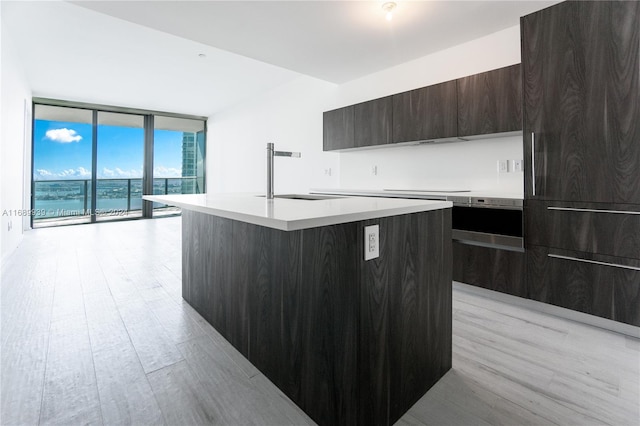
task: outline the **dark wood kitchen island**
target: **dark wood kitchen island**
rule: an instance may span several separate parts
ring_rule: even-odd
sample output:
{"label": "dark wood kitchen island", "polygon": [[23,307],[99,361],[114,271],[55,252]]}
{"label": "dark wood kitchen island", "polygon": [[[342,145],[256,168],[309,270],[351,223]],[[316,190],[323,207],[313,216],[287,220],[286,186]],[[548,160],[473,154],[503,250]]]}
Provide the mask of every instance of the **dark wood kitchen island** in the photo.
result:
{"label": "dark wood kitchen island", "polygon": [[[452,323],[451,300],[451,203],[440,201],[359,198],[355,197],[315,200],[283,199],[267,200],[249,195],[201,195],[145,196],[146,199],[182,207],[182,296],[254,365],[315,421],[322,425],[389,425],[394,423],[451,368]],[[365,226],[379,225],[379,257],[365,262]]]}

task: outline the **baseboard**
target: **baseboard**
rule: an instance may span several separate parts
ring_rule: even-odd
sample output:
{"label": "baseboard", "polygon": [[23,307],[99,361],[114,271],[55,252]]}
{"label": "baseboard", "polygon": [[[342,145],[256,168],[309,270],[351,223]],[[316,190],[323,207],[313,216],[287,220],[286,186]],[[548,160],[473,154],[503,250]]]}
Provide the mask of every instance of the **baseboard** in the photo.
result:
{"label": "baseboard", "polygon": [[452,286],[455,290],[464,292],[514,305],[535,311],[544,313],[558,317],[604,329],[635,338],[640,339],[640,327],[638,327],[564,308],[532,300],[510,295],[463,283],[454,281]]}
{"label": "baseboard", "polygon": [[[23,239],[23,235],[22,233],[17,241],[11,243],[12,247],[8,249],[4,248],[6,247],[1,247],[2,250],[7,250],[6,253],[3,253],[0,259],[0,269],[4,269],[8,260],[18,247],[21,243]],[[2,245],[6,244],[5,240],[4,242],[3,240]]]}

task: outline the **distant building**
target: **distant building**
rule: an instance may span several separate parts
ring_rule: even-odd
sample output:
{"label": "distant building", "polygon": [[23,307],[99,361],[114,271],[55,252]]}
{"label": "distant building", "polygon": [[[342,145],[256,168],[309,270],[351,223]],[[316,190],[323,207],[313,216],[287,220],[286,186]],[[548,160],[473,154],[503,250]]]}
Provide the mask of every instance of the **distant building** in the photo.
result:
{"label": "distant building", "polygon": [[183,132],[182,145],[182,177],[191,179],[182,179],[182,193],[188,194],[193,193],[202,193],[204,189],[203,163],[205,142],[204,132]]}

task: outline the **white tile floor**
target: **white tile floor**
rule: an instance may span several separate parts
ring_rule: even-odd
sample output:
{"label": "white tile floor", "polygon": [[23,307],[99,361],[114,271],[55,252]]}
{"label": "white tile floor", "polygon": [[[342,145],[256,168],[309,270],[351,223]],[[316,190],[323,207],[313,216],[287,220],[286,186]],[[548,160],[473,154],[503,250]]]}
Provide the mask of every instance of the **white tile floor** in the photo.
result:
{"label": "white tile floor", "polygon": [[[26,233],[21,246],[2,264],[2,372],[0,425],[58,424],[177,424],[274,425],[314,423],[181,299],[180,217],[157,219],[40,229]],[[640,425],[640,342],[635,339],[454,289],[453,332],[453,368],[397,424],[471,425],[574,424]]]}

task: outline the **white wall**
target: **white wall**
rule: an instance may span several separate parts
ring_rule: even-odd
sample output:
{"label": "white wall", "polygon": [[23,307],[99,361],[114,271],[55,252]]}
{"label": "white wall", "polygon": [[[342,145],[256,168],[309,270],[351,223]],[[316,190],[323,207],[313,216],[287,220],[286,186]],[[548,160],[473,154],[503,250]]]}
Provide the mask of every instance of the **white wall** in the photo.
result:
{"label": "white wall", "polygon": [[[396,147],[344,153],[322,153],[322,112],[331,109],[514,64],[520,62],[520,42],[519,27],[515,26],[482,38],[337,86],[307,77],[301,77],[292,83],[277,88],[265,95],[211,117],[209,123],[208,192],[264,191],[265,174],[264,147],[269,140],[275,142],[277,149],[303,151],[303,159],[276,159],[276,192],[306,191],[310,188],[340,187],[354,189],[405,188],[412,189],[436,189],[440,187],[522,193],[522,173],[497,174],[497,159],[522,159],[522,142],[520,137],[497,138],[467,142],[410,147]],[[372,177],[371,170],[372,165],[378,165],[378,174]],[[323,174],[327,168],[332,168],[332,177]]]}
{"label": "white wall", "polygon": [[[341,154],[341,183],[343,188],[352,189],[374,189],[457,190],[482,190],[489,194],[518,195],[522,192],[523,173],[497,173],[497,159],[512,160],[522,158],[522,136],[508,137],[462,142],[416,146],[410,146],[351,152]],[[378,174],[373,175],[371,170],[375,166]]]}
{"label": "white wall", "polygon": [[265,95],[215,115],[208,121],[207,182],[207,192],[266,192],[266,144],[273,141],[276,150],[302,152],[302,158],[276,157],[274,184],[276,192],[306,192],[312,184],[319,186],[336,187],[339,183],[339,154],[322,152],[322,113],[336,96],[337,86],[323,81],[306,77],[301,77],[269,92]]}
{"label": "white wall", "polygon": [[520,34],[519,25],[512,27],[454,47],[401,64],[341,85],[338,97],[333,107],[338,107],[430,85],[490,70],[515,64],[520,62]]}
{"label": "white wall", "polygon": [[[0,42],[1,47],[0,124],[0,162],[1,166],[0,201],[0,250],[3,261],[17,246],[21,242],[24,226],[28,227],[28,219],[9,215],[8,211],[28,209],[30,188],[29,180],[30,170],[30,150],[31,126],[29,122],[31,111],[31,91],[28,85],[23,70],[3,24],[1,31]],[[27,114],[25,123],[25,110]]]}
{"label": "white wall", "polygon": [[[497,173],[497,160],[522,159],[522,137],[507,137],[456,143],[387,148],[341,154],[341,188],[374,189],[392,188],[403,189],[468,189],[499,193],[521,194],[523,190],[523,173]],[[341,106],[438,83],[514,64],[520,63],[520,42],[519,25],[496,33],[365,77],[343,85],[335,107]],[[377,167],[377,176],[371,173],[373,165]]]}

